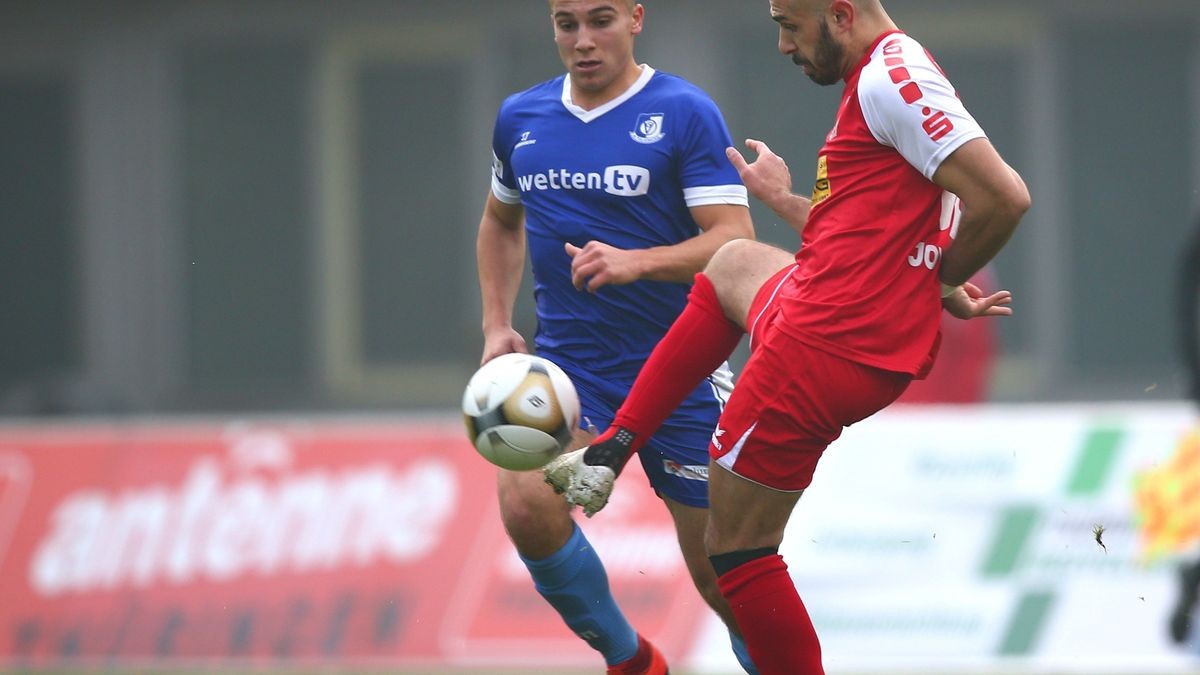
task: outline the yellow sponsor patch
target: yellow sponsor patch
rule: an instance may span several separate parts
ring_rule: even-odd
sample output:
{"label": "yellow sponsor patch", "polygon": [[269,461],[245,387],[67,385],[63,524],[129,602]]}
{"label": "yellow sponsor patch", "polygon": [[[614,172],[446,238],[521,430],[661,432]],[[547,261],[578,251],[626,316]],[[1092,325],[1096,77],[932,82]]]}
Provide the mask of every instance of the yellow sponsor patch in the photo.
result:
{"label": "yellow sponsor patch", "polygon": [[811,201],[814,206],[828,198],[831,194],[827,168],[827,157],[823,155],[818,158],[816,179],[812,194]]}

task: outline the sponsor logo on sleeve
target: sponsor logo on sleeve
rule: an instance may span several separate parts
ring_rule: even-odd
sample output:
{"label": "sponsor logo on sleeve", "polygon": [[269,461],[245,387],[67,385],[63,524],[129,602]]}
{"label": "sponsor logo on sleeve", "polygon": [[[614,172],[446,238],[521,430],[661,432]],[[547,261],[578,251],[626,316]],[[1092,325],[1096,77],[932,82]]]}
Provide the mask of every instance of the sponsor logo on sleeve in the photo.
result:
{"label": "sponsor logo on sleeve", "polygon": [[[898,91],[907,105],[917,104],[925,95],[918,83],[912,80],[904,61],[902,43],[898,38],[887,43],[883,48],[884,62],[891,80],[898,87]],[[925,118],[921,126],[932,141],[938,142],[954,130],[954,123],[944,112],[926,105],[921,108],[921,115]]]}
{"label": "sponsor logo on sleeve", "polygon": [[492,171],[494,176],[499,180],[503,180],[504,174],[504,169],[503,164],[493,151],[492,160]]}

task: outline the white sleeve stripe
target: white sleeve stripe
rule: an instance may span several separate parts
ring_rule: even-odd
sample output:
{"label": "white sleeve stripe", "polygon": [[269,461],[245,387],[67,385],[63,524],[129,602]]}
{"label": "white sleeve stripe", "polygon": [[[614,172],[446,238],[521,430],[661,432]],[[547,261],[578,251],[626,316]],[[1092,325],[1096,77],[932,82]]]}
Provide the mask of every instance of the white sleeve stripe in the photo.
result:
{"label": "white sleeve stripe", "polygon": [[748,206],[748,197],[746,188],[742,185],[733,184],[730,185],[684,188],[683,192],[686,205],[690,208],[709,205],[728,204]]}
{"label": "white sleeve stripe", "polygon": [[498,200],[507,204],[517,204],[521,202],[520,192],[510,188],[501,183],[493,174],[491,190],[493,194]]}

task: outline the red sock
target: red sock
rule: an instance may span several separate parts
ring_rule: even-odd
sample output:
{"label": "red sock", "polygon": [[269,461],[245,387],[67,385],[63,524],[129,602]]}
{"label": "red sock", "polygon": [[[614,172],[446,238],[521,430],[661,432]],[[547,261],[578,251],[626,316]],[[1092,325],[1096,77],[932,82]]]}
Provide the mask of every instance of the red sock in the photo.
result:
{"label": "red sock", "polygon": [[641,370],[627,398],[616,414],[612,427],[624,427],[635,434],[631,452],[635,452],[653,434],[694,388],[729,358],[744,333],[742,328],[725,317],[711,281],[701,272],[696,275],[687,305],[654,350]]}
{"label": "red sock", "polygon": [[607,675],[664,675],[669,672],[665,657],[652,644],[639,634],[638,639],[638,650],[635,655],[626,661],[607,668]]}
{"label": "red sock", "polygon": [[762,675],[824,675],[818,638],[810,618],[796,590],[781,556],[777,554],[755,559],[732,569],[717,579],[722,594],[728,601],[743,635],[752,660]]}

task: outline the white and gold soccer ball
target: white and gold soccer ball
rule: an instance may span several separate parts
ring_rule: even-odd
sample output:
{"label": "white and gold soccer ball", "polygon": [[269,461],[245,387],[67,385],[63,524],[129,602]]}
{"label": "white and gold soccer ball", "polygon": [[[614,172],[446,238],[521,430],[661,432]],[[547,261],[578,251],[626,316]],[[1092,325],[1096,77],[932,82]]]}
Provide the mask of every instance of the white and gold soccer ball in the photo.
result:
{"label": "white and gold soccer ball", "polygon": [[492,464],[511,471],[524,471],[541,468],[565,449],[579,423],[580,407],[576,390],[568,376],[555,364],[544,358],[527,354],[509,353],[488,361],[470,378],[463,396],[462,408],[468,436],[479,453]]}

